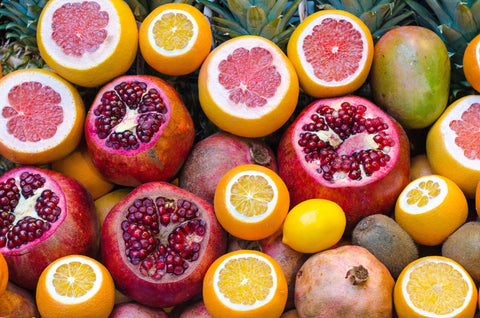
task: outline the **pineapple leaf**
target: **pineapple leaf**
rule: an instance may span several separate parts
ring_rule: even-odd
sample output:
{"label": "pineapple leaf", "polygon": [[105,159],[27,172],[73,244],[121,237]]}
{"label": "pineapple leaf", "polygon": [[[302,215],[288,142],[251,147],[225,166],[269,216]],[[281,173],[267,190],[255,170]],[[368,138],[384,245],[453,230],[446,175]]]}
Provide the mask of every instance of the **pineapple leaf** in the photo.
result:
{"label": "pineapple leaf", "polygon": [[145,19],[149,12],[149,8],[148,3],[144,0],[127,0],[127,2],[131,9],[137,21],[142,21]]}
{"label": "pineapple leaf", "polygon": [[274,6],[276,1],[274,0],[253,0],[253,4],[254,6],[258,6],[262,8],[265,12],[269,12],[273,7]]}
{"label": "pineapple leaf", "polygon": [[235,33],[247,35],[248,33],[249,32],[238,23],[237,22],[226,19],[225,19],[218,17],[212,17],[212,20],[225,26],[229,29]]}
{"label": "pineapple leaf", "polygon": [[[283,30],[286,29],[286,24],[294,15],[297,11],[297,9],[302,0],[293,0],[289,7],[283,11],[282,21],[281,22],[279,26],[279,30]],[[292,31],[293,33],[293,29],[292,27]]]}
{"label": "pineapple leaf", "polygon": [[214,26],[215,30],[217,30],[217,31],[227,35],[232,38],[235,37],[243,35],[245,35],[246,34],[242,34],[235,32],[234,33],[231,29],[218,26]]}
{"label": "pineapple leaf", "polygon": [[226,10],[221,6],[220,5],[215,3],[208,0],[195,0],[198,2],[202,4],[208,8],[215,12],[220,16],[221,16],[225,19],[232,21],[236,19]]}
{"label": "pineapple leaf", "polygon": [[242,25],[245,26],[247,25],[247,10],[251,5],[249,1],[250,0],[227,0],[228,6],[228,7],[233,14],[237,17]]}
{"label": "pineapple leaf", "polygon": [[41,13],[42,9],[43,11],[43,6],[41,6],[33,4],[29,4],[28,7],[28,11],[32,13],[28,15],[30,16],[39,17]]}
{"label": "pineapple leaf", "polygon": [[247,24],[247,29],[251,35],[259,35],[263,27],[264,26],[268,23],[267,16],[267,15],[263,8],[262,8],[258,6],[252,6],[248,8],[247,12],[247,16],[246,20]]}
{"label": "pineapple leaf", "polygon": [[360,4],[358,0],[342,0],[343,4],[344,10],[349,12],[357,16],[361,15],[364,11]]}
{"label": "pineapple leaf", "polygon": [[476,1],[470,8],[471,11],[476,22],[479,23],[480,23],[480,1]]}
{"label": "pineapple leaf", "polygon": [[342,0],[328,0],[326,4],[324,2],[326,1],[319,0],[320,4],[325,5],[329,5],[330,2],[332,6],[333,5],[336,9],[341,9],[343,10]]}
{"label": "pineapple leaf", "polygon": [[281,17],[277,17],[277,18],[271,21],[264,26],[261,31],[259,35],[268,39],[272,39],[279,31],[279,26],[282,18]]}
{"label": "pineapple leaf", "polygon": [[268,11],[268,13],[267,17],[269,21],[271,21],[282,15],[282,12],[287,2],[287,0],[278,0],[280,1],[276,1],[275,5]]}
{"label": "pineapple leaf", "polygon": [[441,25],[438,27],[446,41],[446,45],[450,47],[454,52],[458,52],[462,48],[463,48],[462,53],[466,47],[466,45],[468,41],[461,32],[447,25]]}
{"label": "pineapple leaf", "polygon": [[362,9],[362,11],[366,11],[369,10],[373,11],[375,10],[369,8],[375,7],[374,6],[376,1],[374,0],[358,0],[359,4]]}
{"label": "pineapple leaf", "polygon": [[411,11],[407,11],[390,19],[383,24],[382,29],[390,29],[397,26],[399,23],[399,22],[404,20],[410,16],[412,16],[414,13]]}
{"label": "pineapple leaf", "polygon": [[[446,13],[438,2],[437,0],[425,0],[426,2],[430,7],[434,13],[438,18],[440,24],[451,25],[452,21],[452,18]],[[458,1],[453,1],[456,2]]]}
{"label": "pineapple leaf", "polygon": [[272,39],[273,42],[276,43],[279,47],[283,49],[286,45],[287,44],[289,39],[295,28],[294,27],[290,27],[285,30],[281,32],[274,37]]}
{"label": "pineapple leaf", "polygon": [[[454,18],[455,12],[459,3],[461,3],[460,1],[442,0],[440,0],[444,8],[446,8],[446,12],[448,13],[451,18]],[[428,0],[427,3],[429,2]]]}
{"label": "pineapple leaf", "polygon": [[420,24],[434,31],[443,39],[445,39],[444,38],[442,34],[438,28],[438,23],[432,14],[424,7],[415,0],[404,0],[417,15],[416,16],[419,21]]}
{"label": "pineapple leaf", "polygon": [[372,10],[366,11],[358,17],[367,25],[367,26],[371,32],[380,28],[383,22],[387,16],[391,14],[393,4],[384,4],[377,7],[372,8]]}
{"label": "pineapple leaf", "polygon": [[459,31],[463,34],[468,42],[476,36],[478,32],[476,23],[472,13],[468,7],[463,4],[459,3],[455,11],[454,18],[455,25],[458,26]]}

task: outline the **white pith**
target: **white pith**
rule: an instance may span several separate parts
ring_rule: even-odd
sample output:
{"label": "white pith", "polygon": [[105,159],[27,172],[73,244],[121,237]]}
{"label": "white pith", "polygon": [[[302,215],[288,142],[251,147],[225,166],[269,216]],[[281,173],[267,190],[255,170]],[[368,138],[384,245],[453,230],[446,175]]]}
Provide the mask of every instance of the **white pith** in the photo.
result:
{"label": "white pith", "polygon": [[[32,70],[32,71],[18,73],[13,76],[5,77],[0,84],[0,126],[5,128],[0,130],[0,142],[6,145],[11,149],[18,152],[24,152],[33,153],[42,152],[55,147],[59,144],[64,141],[66,137],[70,134],[76,120],[75,100],[69,88],[64,83],[53,76]],[[63,122],[57,126],[57,130],[54,136],[48,139],[42,139],[37,142],[21,141],[8,133],[6,128],[8,121],[12,118],[4,118],[1,114],[1,110],[6,106],[11,106],[8,99],[8,94],[13,87],[29,81],[39,82],[44,86],[49,86],[57,92],[61,97],[61,103],[59,104],[63,109]]]}
{"label": "white pith", "polygon": [[475,170],[480,170],[480,160],[476,160],[468,159],[464,154],[464,150],[455,143],[455,138],[457,138],[456,132],[451,129],[448,125],[454,120],[460,120],[464,112],[474,103],[480,103],[480,95],[472,95],[467,97],[463,100],[454,106],[443,119],[440,124],[440,131],[444,141],[439,140],[435,142],[443,142],[446,146],[445,148],[450,155],[454,158],[462,165],[468,168]]}
{"label": "white pith", "polygon": [[[236,219],[240,219],[245,222],[255,223],[261,221],[267,217],[272,213],[273,209],[277,204],[278,198],[278,190],[275,184],[271,178],[267,175],[261,172],[255,171],[244,171],[234,176],[226,186],[226,204],[229,210],[233,215]],[[267,210],[263,214],[249,217],[243,215],[237,212],[236,208],[232,205],[230,199],[232,186],[236,183],[239,178],[244,176],[260,176],[267,180],[268,183],[272,188],[274,192],[274,196],[271,202],[269,202]]]}
{"label": "white pith", "polygon": [[[466,274],[464,269],[460,267],[456,264],[447,260],[440,259],[436,259],[428,258],[429,259],[421,260],[406,270],[404,278],[401,286],[404,297],[406,302],[411,309],[420,315],[431,318],[446,318],[455,317],[466,308],[469,303],[470,302],[466,301],[472,297],[473,288],[475,288],[472,284],[469,276]],[[457,271],[461,274],[464,280],[468,285],[469,290],[464,302],[462,306],[456,309],[450,313],[445,315],[439,315],[426,311],[415,306],[411,300],[407,291],[407,285],[410,279],[410,276],[414,269],[427,263],[445,263],[453,267]]]}
{"label": "white pith", "polygon": [[[404,211],[410,214],[420,214],[431,211],[438,207],[445,199],[448,193],[448,187],[445,181],[439,177],[434,175],[429,175],[417,179],[411,182],[405,187],[400,196],[399,199],[400,208]],[[429,202],[425,206],[419,207],[416,205],[408,204],[407,201],[408,200],[407,193],[413,189],[417,189],[422,190],[418,187],[420,183],[429,181],[430,180],[438,184],[440,189],[440,194],[435,197],[429,197]],[[424,191],[423,195],[427,195],[428,197],[428,192]]]}
{"label": "white pith", "polygon": [[[220,109],[234,117],[249,119],[261,118],[269,113],[279,105],[284,98],[289,89],[291,80],[289,71],[285,65],[285,58],[279,49],[266,40],[258,39],[254,39],[249,37],[245,39],[238,39],[223,44],[215,49],[211,54],[211,59],[207,69],[208,76],[208,80],[206,85],[214,102],[218,105]],[[218,78],[220,73],[218,67],[219,63],[233,53],[234,49],[243,48],[250,50],[255,47],[259,47],[268,50],[272,55],[272,63],[276,68],[277,72],[281,75],[281,80],[280,84],[277,88],[274,96],[267,99],[267,103],[263,106],[250,108],[243,104],[235,104],[229,98],[229,90],[226,89],[219,83]]]}
{"label": "white pith", "polygon": [[[189,51],[195,43],[198,37],[198,33],[199,31],[198,26],[194,18],[187,12],[182,10],[174,9],[170,9],[162,12],[157,16],[153,19],[149,26],[148,33],[148,38],[149,42],[154,49],[159,53],[163,55],[172,56],[184,54],[184,53]],[[153,29],[157,21],[161,20],[164,15],[169,13],[185,15],[192,24],[193,28],[193,35],[190,39],[186,47],[182,49],[176,49],[172,51],[169,51],[156,45]]]}
{"label": "white pith", "polygon": [[[56,0],[50,0],[42,13],[43,15],[39,31],[46,51],[56,62],[64,67],[69,68],[82,70],[92,68],[100,64],[110,56],[116,49],[120,40],[121,30],[120,19],[115,7],[111,1],[103,0],[94,0],[101,6],[100,11],[106,11],[109,16],[109,20],[106,29],[108,35],[105,40],[98,48],[95,52],[85,52],[81,57],[65,54],[62,50],[51,37],[53,16],[54,12],[68,1]],[[70,1],[67,3],[77,3],[81,1]]]}
{"label": "white pith", "polygon": [[[84,302],[92,297],[97,294],[100,289],[102,285],[103,277],[102,271],[96,263],[91,260],[87,259],[83,257],[72,256],[56,261],[48,271],[46,277],[46,287],[49,294],[56,300],[64,304],[78,304]],[[80,297],[74,297],[64,296],[57,293],[52,283],[54,276],[56,272],[59,267],[65,264],[71,263],[76,262],[89,265],[93,270],[95,274],[96,278],[94,285],[86,294]]]}
{"label": "white pith", "polygon": [[[226,306],[235,310],[242,311],[252,310],[254,308],[258,308],[267,304],[274,298],[278,283],[276,275],[272,274],[276,272],[275,270],[270,262],[265,258],[259,255],[252,253],[243,253],[228,257],[220,263],[215,272],[213,278],[213,285],[215,293],[221,302]],[[268,265],[270,268],[272,275],[273,286],[271,288],[268,295],[263,300],[259,301],[257,300],[254,305],[248,305],[232,303],[230,300],[223,295],[218,286],[219,282],[219,275],[221,271],[225,266],[228,262],[236,259],[247,258],[251,258],[249,257],[257,259]]]}
{"label": "white pith", "polygon": [[[347,16],[335,14],[323,14],[312,21],[308,24],[298,37],[297,48],[298,55],[302,66],[310,79],[315,82],[323,86],[327,86],[335,87],[348,84],[357,78],[359,74],[364,68],[367,58],[366,50],[368,46],[368,42],[364,32],[357,22]],[[331,18],[335,20],[347,20],[353,27],[356,30],[361,34],[361,40],[362,40],[364,49],[361,60],[359,62],[359,67],[354,74],[352,74],[343,80],[341,81],[325,81],[320,79],[315,75],[313,66],[306,59],[303,48],[303,43],[305,38],[312,33],[313,28],[327,18]]]}

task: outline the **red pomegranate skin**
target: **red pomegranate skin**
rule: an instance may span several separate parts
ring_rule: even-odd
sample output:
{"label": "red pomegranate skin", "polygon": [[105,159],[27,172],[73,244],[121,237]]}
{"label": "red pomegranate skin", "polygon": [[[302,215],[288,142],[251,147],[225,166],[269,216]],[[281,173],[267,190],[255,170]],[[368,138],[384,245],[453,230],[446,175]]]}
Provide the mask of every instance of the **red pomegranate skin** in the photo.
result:
{"label": "red pomegranate skin", "polygon": [[62,213],[66,213],[66,217],[56,230],[54,234],[43,240],[31,242],[28,248],[16,253],[15,249],[10,250],[5,247],[0,249],[8,264],[10,280],[20,286],[31,290],[35,289],[38,279],[45,268],[52,262],[61,257],[73,254],[79,254],[94,257],[98,252],[100,227],[93,199],[87,190],[77,181],[70,177],[51,170],[29,167],[21,167],[10,171],[2,176],[2,180],[22,169],[27,169],[32,172],[38,171],[51,177],[60,187],[64,194],[67,207]]}
{"label": "red pomegranate skin", "polygon": [[[193,145],[195,135],[195,131],[192,119],[180,96],[169,83],[158,77],[147,75],[123,77],[127,80],[132,81],[136,80],[141,81],[146,79],[155,82],[165,93],[170,102],[170,119],[154,146],[132,156],[121,153],[109,153],[94,141],[92,136],[97,134],[91,122],[92,113],[88,112],[85,124],[85,133],[88,150],[96,167],[106,178],[115,184],[132,187],[151,181],[170,181],[178,173]],[[102,90],[97,95],[96,101],[101,96]]]}
{"label": "red pomegranate skin", "polygon": [[[302,115],[309,111],[313,107],[317,108],[318,100],[307,106],[287,129],[280,140],[277,153],[277,160],[279,167],[279,174],[286,184],[289,190],[292,207],[305,200],[315,198],[321,198],[333,201],[340,205],[346,214],[347,224],[345,234],[349,234],[358,221],[371,214],[388,214],[392,212],[399,194],[409,182],[410,164],[410,154],[409,141],[406,133],[402,126],[390,116],[378,109],[382,114],[392,120],[398,132],[400,143],[399,155],[395,161],[391,160],[392,169],[385,175],[377,179],[371,178],[369,183],[359,186],[352,181],[352,186],[336,187],[332,184],[321,184],[319,180],[323,176],[315,171],[310,171],[303,167],[304,158],[297,156],[293,145],[299,141],[292,136],[295,127],[301,119]],[[352,96],[340,97],[350,101],[357,101],[360,97]]]}
{"label": "red pomegranate skin", "polygon": [[201,140],[194,145],[181,170],[179,176],[179,186],[188,191],[213,204],[215,189],[223,175],[230,170],[237,166],[245,164],[258,164],[269,168],[276,172],[278,171],[275,155],[272,149],[264,142],[260,139],[256,138],[248,138],[236,136],[226,132],[221,131],[213,134]]}
{"label": "red pomegranate skin", "polygon": [[[202,287],[204,275],[214,260],[225,253],[227,244],[227,235],[216,219],[212,205],[185,190],[166,182],[149,182],[141,185],[136,188],[114,206],[107,216],[102,228],[101,241],[102,258],[105,265],[112,275],[119,291],[136,301],[147,306],[165,308],[178,305],[200,294]],[[137,198],[147,198],[165,197],[173,200],[183,199],[194,203],[201,212],[200,218],[206,221],[207,229],[202,241],[198,259],[190,264],[183,274],[179,276],[166,273],[159,281],[141,274],[137,265],[133,265],[128,259],[125,252],[125,243],[121,226],[127,215],[127,210]]]}
{"label": "red pomegranate skin", "polygon": [[192,304],[188,306],[182,312],[179,317],[180,318],[211,318],[211,316],[208,312],[203,300],[199,300],[199,301]]}
{"label": "red pomegranate skin", "polygon": [[[360,317],[379,318],[390,318],[393,314],[393,304],[392,295],[395,282],[387,268],[365,248],[358,246],[346,245],[341,247],[320,252],[309,257],[297,274],[295,289],[295,304],[298,316],[302,318],[356,318]],[[350,270],[363,266],[362,271],[356,272]]]}
{"label": "red pomegranate skin", "polygon": [[134,302],[129,302],[120,304],[114,306],[113,310],[108,318],[168,318],[167,313],[161,308],[154,308],[150,307]]}

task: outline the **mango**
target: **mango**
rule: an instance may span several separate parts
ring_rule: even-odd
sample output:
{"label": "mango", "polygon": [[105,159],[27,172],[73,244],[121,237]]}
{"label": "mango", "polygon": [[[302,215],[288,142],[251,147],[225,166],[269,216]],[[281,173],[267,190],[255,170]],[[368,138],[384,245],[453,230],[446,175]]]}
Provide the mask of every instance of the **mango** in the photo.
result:
{"label": "mango", "polygon": [[449,94],[451,70],[450,61],[447,49],[444,43],[436,33],[426,28],[418,26],[402,26],[391,30],[384,34],[375,45],[373,62],[369,80],[372,92],[373,101],[401,123],[404,128],[411,129],[421,129],[430,126],[440,116],[447,106]]}

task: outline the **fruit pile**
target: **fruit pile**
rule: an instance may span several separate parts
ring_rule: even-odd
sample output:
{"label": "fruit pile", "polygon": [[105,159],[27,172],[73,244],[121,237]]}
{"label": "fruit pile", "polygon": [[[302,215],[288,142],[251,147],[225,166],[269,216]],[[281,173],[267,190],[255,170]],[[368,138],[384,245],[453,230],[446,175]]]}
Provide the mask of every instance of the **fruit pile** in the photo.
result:
{"label": "fruit pile", "polygon": [[341,0],[193,0],[189,1],[105,0],[13,0],[0,2],[0,169],[0,317],[144,318],[234,317],[343,317],[473,317],[480,314],[480,23],[480,1]]}

